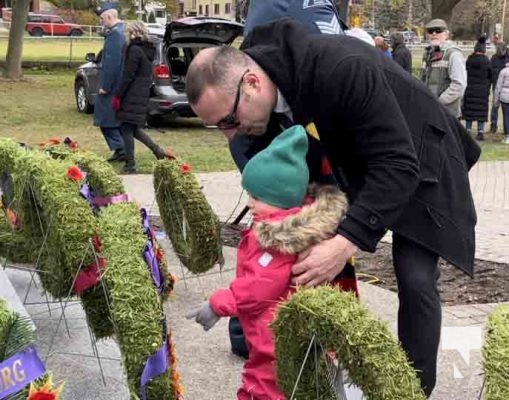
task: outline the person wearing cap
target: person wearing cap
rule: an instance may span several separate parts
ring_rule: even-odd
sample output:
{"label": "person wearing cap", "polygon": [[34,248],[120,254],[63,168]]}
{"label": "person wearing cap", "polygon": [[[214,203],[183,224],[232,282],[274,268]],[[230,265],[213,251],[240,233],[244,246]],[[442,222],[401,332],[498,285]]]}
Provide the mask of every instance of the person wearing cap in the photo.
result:
{"label": "person wearing cap", "polygon": [[297,255],[313,245],[334,235],[335,230],[347,209],[347,198],[334,186],[323,186],[315,188],[312,199],[307,197],[309,174],[306,159],[308,140],[306,132],[302,126],[296,125],[284,131],[265,149],[252,158],[246,165],[242,173],[242,185],[249,195],[248,204],[254,217],[254,224],[243,233],[237,255],[236,277],[227,289],[219,289],[200,307],[187,315],[187,319],[195,319],[206,331],[212,328],[221,317],[237,316],[243,328],[249,352],[249,359],[245,362],[242,377],[242,385],[237,393],[237,400],[263,399],[285,399],[284,395],[278,387],[275,368],[274,337],[269,325],[273,321],[277,304],[293,292],[291,283],[292,267],[297,259]]}
{"label": "person wearing cap", "polygon": [[448,41],[449,33],[447,25],[445,21],[441,19],[433,19],[425,25],[426,32],[430,45],[425,52],[423,62],[422,80],[454,116],[460,119],[461,113],[461,103],[467,84],[466,62],[461,50]]}
{"label": "person wearing cap", "polygon": [[411,74],[412,64],[412,56],[410,50],[406,47],[403,34],[399,32],[391,33],[390,39],[390,43],[392,48],[392,57],[394,61],[398,64],[405,70]]}
{"label": "person wearing cap", "polygon": [[437,359],[441,328],[441,304],[437,284],[439,273],[438,258],[442,257],[471,276],[474,268],[476,214],[467,171],[479,160],[480,147],[457,118],[450,113],[427,88],[372,46],[345,35],[310,35],[302,25],[288,18],[256,27],[244,41],[242,51],[231,46],[206,49],[199,52],[190,64],[186,78],[186,89],[190,106],[206,125],[216,125],[230,141],[246,135],[250,143],[248,150],[240,155],[232,152],[233,158],[252,158],[280,134],[279,125],[303,124],[309,133],[309,146],[306,160],[312,178],[321,169],[321,159],[312,157],[314,150],[325,155],[337,183],[349,199],[349,208],[334,237],[323,241],[301,255],[292,269],[292,283],[312,287],[332,281],[358,249],[373,252],[388,230],[392,231],[393,264],[398,286],[398,336],[421,381],[425,393],[429,395],[435,386]]}
{"label": "person wearing cap", "polygon": [[102,66],[99,78],[99,87],[95,102],[94,111],[94,125],[99,126],[109,148],[113,153],[107,161],[125,161],[125,156],[124,145],[119,121],[117,120],[115,111],[112,106],[112,101],[115,89],[121,77],[122,63],[122,51],[125,43],[124,30],[124,24],[118,17],[118,12],[114,3],[106,3],[100,7],[96,11],[100,18],[101,24],[105,29],[104,34],[105,38],[102,53]]}

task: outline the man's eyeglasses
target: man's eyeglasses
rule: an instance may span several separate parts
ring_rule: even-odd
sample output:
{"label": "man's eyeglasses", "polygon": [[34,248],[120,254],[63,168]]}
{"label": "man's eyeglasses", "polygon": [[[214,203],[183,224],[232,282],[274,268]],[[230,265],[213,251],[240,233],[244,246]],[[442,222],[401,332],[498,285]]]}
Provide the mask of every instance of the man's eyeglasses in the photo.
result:
{"label": "man's eyeglasses", "polygon": [[225,130],[234,129],[240,125],[240,123],[237,119],[237,109],[239,104],[241,92],[241,88],[244,80],[245,75],[251,70],[247,69],[242,75],[238,84],[235,99],[231,113],[221,119],[216,125],[218,129]]}
{"label": "man's eyeglasses", "polygon": [[439,34],[445,32],[445,29],[441,28],[429,28],[426,30],[428,34],[432,34],[434,33]]}

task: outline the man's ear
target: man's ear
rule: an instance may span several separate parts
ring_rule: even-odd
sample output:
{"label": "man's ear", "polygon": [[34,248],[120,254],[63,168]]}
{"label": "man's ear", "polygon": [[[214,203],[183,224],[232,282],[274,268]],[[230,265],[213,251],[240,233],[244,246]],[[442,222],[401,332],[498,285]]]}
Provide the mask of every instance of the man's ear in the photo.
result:
{"label": "man's ear", "polygon": [[249,72],[245,75],[244,80],[244,90],[247,95],[258,93],[261,91],[262,84],[260,76],[257,73],[253,72]]}

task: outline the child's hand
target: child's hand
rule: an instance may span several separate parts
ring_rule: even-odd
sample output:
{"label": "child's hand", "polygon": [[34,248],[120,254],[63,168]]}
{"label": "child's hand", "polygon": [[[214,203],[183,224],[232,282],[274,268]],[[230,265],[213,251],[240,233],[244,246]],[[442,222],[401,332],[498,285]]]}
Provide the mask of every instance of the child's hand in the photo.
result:
{"label": "child's hand", "polygon": [[208,301],[206,301],[200,307],[186,315],[186,319],[192,319],[194,318],[196,322],[202,325],[205,331],[207,331],[213,327],[221,317],[215,313],[211,307]]}

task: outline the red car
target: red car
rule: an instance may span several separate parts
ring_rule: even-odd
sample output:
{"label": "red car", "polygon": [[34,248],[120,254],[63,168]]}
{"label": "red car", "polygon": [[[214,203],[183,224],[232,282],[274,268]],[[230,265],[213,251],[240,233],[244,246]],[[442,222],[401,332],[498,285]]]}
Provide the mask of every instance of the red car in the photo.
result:
{"label": "red car", "polygon": [[30,35],[39,37],[44,35],[55,36],[79,36],[83,35],[83,28],[79,25],[65,22],[60,16],[54,15],[49,15],[33,14],[29,13],[27,22],[26,29]]}

